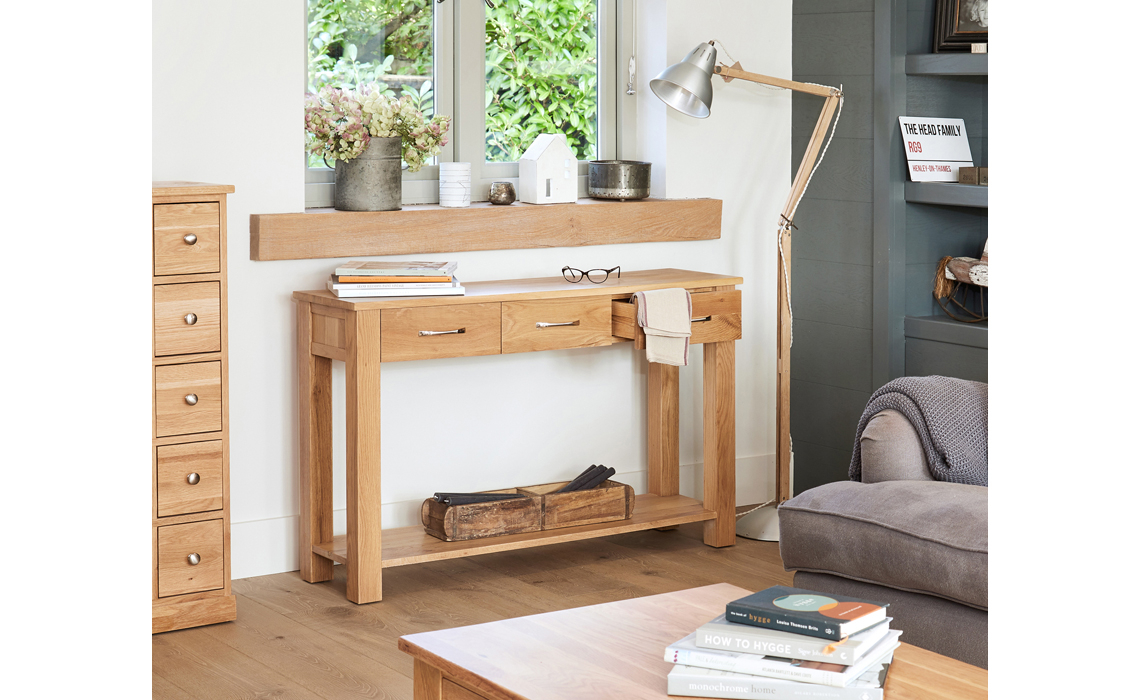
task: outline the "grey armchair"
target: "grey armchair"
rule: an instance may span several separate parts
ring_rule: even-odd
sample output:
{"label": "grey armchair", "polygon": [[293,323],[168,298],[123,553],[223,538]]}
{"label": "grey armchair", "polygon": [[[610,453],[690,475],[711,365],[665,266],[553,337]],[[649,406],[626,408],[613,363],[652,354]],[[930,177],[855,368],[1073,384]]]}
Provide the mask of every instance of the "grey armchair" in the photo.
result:
{"label": "grey armchair", "polygon": [[807,589],[846,595],[889,604],[888,613],[894,620],[891,627],[904,631],[901,640],[987,669],[988,563],[987,487],[933,480],[918,433],[903,414],[890,409],[874,414],[859,437],[862,460],[861,481],[833,482],[804,492],[779,507],[781,556],[786,570],[795,570],[794,585]]}

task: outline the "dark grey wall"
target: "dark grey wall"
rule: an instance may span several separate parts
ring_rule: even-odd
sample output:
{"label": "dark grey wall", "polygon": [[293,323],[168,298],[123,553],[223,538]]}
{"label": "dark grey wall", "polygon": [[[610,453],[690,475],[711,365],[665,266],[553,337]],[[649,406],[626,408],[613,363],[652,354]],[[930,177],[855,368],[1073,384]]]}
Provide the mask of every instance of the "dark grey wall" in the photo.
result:
{"label": "dark grey wall", "polygon": [[[794,0],[793,5],[793,80],[845,87],[845,103],[836,135],[796,214],[791,267],[794,324],[791,395],[796,494],[826,482],[846,479],[858,419],[872,392],[895,376],[937,374],[986,381],[986,348],[921,338],[905,338],[904,317],[943,315],[930,296],[936,267],[942,255],[978,257],[988,232],[987,209],[904,203],[905,156],[898,138],[898,115],[964,118],[976,165],[988,165],[988,79],[984,77],[904,76],[905,54],[932,52],[934,0]],[[821,99],[796,93],[792,99],[792,168],[795,173],[819,114]]]}
{"label": "dark grey wall", "polygon": [[[791,269],[794,336],[792,351],[791,420],[795,466],[794,491],[798,493],[823,483],[846,479],[858,419],[872,391],[872,209],[874,0],[796,0],[793,4],[793,76],[794,80],[844,87],[845,101],[836,134],[798,209],[793,232]],[[792,172],[797,170],[822,106],[821,98],[794,93],[792,109]]]}

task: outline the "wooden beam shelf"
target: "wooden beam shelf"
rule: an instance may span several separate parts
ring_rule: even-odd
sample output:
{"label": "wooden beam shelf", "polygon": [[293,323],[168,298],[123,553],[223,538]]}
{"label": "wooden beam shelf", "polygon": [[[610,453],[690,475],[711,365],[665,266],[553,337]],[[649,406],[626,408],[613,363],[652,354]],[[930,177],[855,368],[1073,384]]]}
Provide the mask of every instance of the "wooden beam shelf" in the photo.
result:
{"label": "wooden beam shelf", "polygon": [[[382,530],[382,567],[385,568],[573,541],[714,519],[717,512],[705,509],[701,501],[683,496],[660,496],[647,494],[636,496],[634,511],[630,519],[536,532],[463,541],[447,542],[428,535],[421,526]],[[312,546],[313,553],[343,564],[347,562],[347,535],[341,535],[328,542]]]}
{"label": "wooden beam shelf", "polygon": [[437,205],[409,205],[395,212],[352,212],[313,208],[302,213],[254,214],[250,216],[250,259],[258,261],[446,253],[467,251],[584,246],[629,243],[712,240],[720,238],[722,202],[716,199],[649,199],[624,201],[584,199],[571,204],[551,205],[512,204],[501,207],[484,202],[465,208],[444,208]]}

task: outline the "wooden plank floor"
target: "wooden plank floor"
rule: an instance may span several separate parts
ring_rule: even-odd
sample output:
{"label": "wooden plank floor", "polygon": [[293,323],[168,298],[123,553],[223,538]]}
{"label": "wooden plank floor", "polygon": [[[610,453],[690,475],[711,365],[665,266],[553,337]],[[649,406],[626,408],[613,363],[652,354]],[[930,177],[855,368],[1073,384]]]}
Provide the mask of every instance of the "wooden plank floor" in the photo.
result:
{"label": "wooden plank floor", "polygon": [[702,523],[693,523],[667,532],[645,531],[589,540],[383,570],[384,601],[361,606],[346,601],[344,567],[336,566],[334,581],[308,585],[293,572],[233,581],[239,612],[235,622],[155,635],[152,642],[153,697],[157,699],[302,698],[388,698],[412,700],[412,659],[395,646],[402,635],[662,593],[725,581],[754,591],[776,584],[791,585],[792,573],[783,571],[777,544],[738,538],[735,546],[718,550],[702,544]]}

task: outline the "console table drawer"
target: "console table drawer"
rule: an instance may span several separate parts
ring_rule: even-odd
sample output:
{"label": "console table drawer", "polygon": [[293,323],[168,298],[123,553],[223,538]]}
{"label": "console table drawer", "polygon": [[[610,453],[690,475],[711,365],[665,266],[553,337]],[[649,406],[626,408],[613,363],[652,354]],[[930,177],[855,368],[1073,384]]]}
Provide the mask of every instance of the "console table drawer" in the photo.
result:
{"label": "console table drawer", "polygon": [[386,309],[381,311],[381,362],[388,362],[499,354],[501,350],[501,304],[496,303]]}
{"label": "console table drawer", "polygon": [[[739,340],[742,336],[741,307],[741,290],[736,290],[691,293],[692,317],[690,343],[696,344]],[[644,348],[645,339],[644,332],[637,324],[637,304],[626,300],[613,300],[612,305],[613,336],[634,340],[636,348]]]}
{"label": "console table drawer", "polygon": [[156,285],[154,289],[154,347],[156,356],[221,351],[221,321],[220,282],[197,282],[182,284]]}
{"label": "console table drawer", "polygon": [[206,362],[155,367],[155,416],[157,437],[222,430],[222,390],[220,362]]}
{"label": "console table drawer", "polygon": [[582,297],[513,302],[503,302],[502,307],[502,350],[503,354],[569,348],[605,346],[612,344],[611,319],[611,302],[609,297]]}
{"label": "console table drawer", "polygon": [[160,204],[153,205],[154,245],[154,276],[220,272],[220,208],[217,202],[206,203]]}
{"label": "console table drawer", "polygon": [[224,508],[223,491],[223,444],[221,440],[173,445],[157,446],[157,490],[158,516],[162,517],[217,510]]}
{"label": "console table drawer", "polygon": [[222,519],[158,527],[158,597],[165,597],[222,588],[224,583],[224,531]]}

